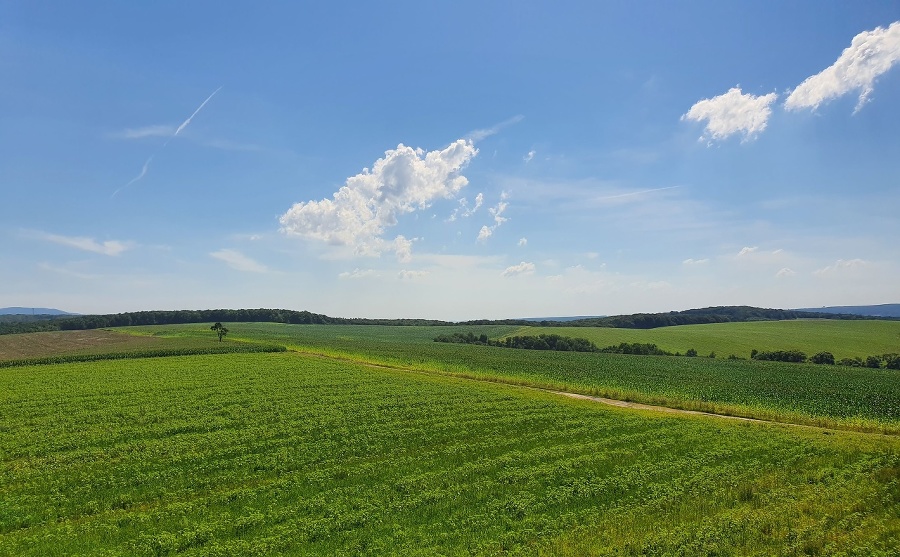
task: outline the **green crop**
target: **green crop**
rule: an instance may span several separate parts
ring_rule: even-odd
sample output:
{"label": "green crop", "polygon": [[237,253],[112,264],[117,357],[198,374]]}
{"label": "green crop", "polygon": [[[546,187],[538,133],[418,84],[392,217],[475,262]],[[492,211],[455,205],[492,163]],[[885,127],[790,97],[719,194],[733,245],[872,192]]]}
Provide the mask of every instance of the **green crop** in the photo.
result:
{"label": "green crop", "polygon": [[[0,369],[0,555],[406,555],[517,554],[576,555],[891,554],[900,535],[900,441],[895,437],[787,428],[698,417],[675,417],[616,409],[532,390],[435,375],[383,369],[292,353],[211,355],[103,361]],[[374,339],[365,348],[383,347],[380,358],[398,346],[388,338]],[[414,341],[408,345],[420,348],[438,343]],[[460,356],[464,351],[424,355]],[[517,351],[493,349],[504,356]]]}
{"label": "green crop", "polygon": [[[234,338],[283,343],[293,349],[355,360],[603,396],[625,400],[780,421],[854,429],[900,432],[900,371],[745,360],[536,351],[433,342],[434,335],[459,332],[495,338],[510,334],[512,327],[403,327],[320,325],[233,324]],[[147,334],[207,335],[202,326],[162,326],[137,329]]]}

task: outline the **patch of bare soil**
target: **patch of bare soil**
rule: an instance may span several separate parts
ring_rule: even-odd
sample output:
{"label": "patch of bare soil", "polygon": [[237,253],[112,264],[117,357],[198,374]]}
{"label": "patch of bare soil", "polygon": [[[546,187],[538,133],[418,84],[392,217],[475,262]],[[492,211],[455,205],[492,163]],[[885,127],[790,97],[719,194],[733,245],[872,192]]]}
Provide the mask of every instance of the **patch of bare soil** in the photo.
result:
{"label": "patch of bare soil", "polygon": [[161,338],[137,336],[102,330],[87,330],[83,331],[61,331],[0,335],[0,360],[21,359],[87,353],[104,353],[152,347],[162,342]]}

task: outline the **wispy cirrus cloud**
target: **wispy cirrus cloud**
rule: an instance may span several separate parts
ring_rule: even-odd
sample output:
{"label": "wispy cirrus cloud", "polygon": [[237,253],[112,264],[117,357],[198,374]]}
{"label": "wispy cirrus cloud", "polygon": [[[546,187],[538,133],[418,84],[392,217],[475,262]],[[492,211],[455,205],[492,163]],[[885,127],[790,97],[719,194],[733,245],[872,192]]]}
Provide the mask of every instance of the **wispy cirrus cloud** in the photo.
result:
{"label": "wispy cirrus cloud", "polygon": [[377,277],[378,273],[372,269],[364,269],[356,268],[352,271],[339,273],[338,278],[341,279],[362,279],[366,278]]}
{"label": "wispy cirrus cloud", "polygon": [[230,267],[236,270],[247,272],[263,273],[268,272],[268,268],[264,265],[238,251],[230,249],[222,249],[208,254],[214,258],[223,261]]}
{"label": "wispy cirrus cloud", "polygon": [[390,242],[383,238],[386,229],[396,225],[400,216],[427,208],[438,199],[451,198],[469,183],[460,172],[478,152],[471,140],[459,139],[444,149],[427,152],[400,144],[375,162],[371,170],[366,168],[360,173],[347,179],[345,184],[329,199],[296,203],[280,217],[281,231],[285,234],[323,242],[330,245],[351,247],[357,255],[379,256],[383,251],[393,249],[401,261],[409,260],[411,241],[401,236]]}
{"label": "wispy cirrus cloud", "polygon": [[833,264],[817,270],[813,271],[813,274],[819,276],[825,276],[838,274],[868,267],[870,263],[862,259],[856,259],[844,260],[842,259],[838,260]]}
{"label": "wispy cirrus cloud", "polygon": [[130,128],[118,133],[114,134],[115,137],[126,139],[140,139],[150,137],[171,137],[177,128],[171,125],[150,125],[139,128]]}
{"label": "wispy cirrus cloud", "polygon": [[472,142],[476,143],[488,137],[499,133],[502,129],[520,122],[524,119],[524,115],[516,115],[496,125],[486,129],[475,130],[466,135],[464,138]]}
{"label": "wispy cirrus cloud", "polygon": [[831,66],[805,80],[791,92],[783,105],[787,110],[814,109],[827,102],[850,93],[859,92],[857,111],[865,104],[873,92],[876,79],[889,70],[900,61],[900,20],[886,28],[878,27],[873,30],[860,32],[852,40],[850,45]]}
{"label": "wispy cirrus cloud", "polygon": [[41,240],[81,250],[108,256],[117,256],[130,249],[134,248],[136,244],[129,241],[110,240],[99,242],[92,238],[77,236],[67,236],[38,231],[25,231],[25,235],[31,237]]}
{"label": "wispy cirrus cloud", "polygon": [[535,273],[536,268],[535,264],[531,262],[524,262],[508,267],[500,274],[505,277],[511,277],[521,275],[527,275]]}
{"label": "wispy cirrus cloud", "polygon": [[772,112],[770,105],[778,98],[776,93],[759,96],[743,93],[739,87],[734,87],[724,94],[697,102],[680,119],[706,123],[701,140],[723,140],[737,133],[743,134],[743,141],[754,139],[760,133],[766,129],[768,120]]}

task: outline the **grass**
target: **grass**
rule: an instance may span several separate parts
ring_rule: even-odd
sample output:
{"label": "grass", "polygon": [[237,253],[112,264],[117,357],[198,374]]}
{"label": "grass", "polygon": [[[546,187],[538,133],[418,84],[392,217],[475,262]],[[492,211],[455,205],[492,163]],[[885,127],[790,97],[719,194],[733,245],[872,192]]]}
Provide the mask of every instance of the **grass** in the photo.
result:
{"label": "grass", "polygon": [[568,555],[836,555],[891,555],[900,539],[900,439],[843,432],[824,435],[821,431],[618,410],[540,392],[437,375],[415,374],[283,353],[214,355],[51,365],[0,371],[0,554],[19,555],[326,555],[494,555],[525,554]]}
{"label": "grass", "polygon": [[703,357],[714,351],[720,359],[732,354],[749,359],[751,351],[798,350],[810,355],[823,351],[829,351],[838,359],[900,352],[900,321],[861,320],[857,321],[833,320],[793,320],[691,325],[644,330],[589,327],[523,327],[503,336],[550,334],[586,338],[601,347],[627,342],[654,343],[666,351],[684,353],[692,347]]}
{"label": "grass", "polygon": [[[581,393],[658,405],[785,422],[868,431],[900,433],[900,371],[895,370],[754,361],[534,351],[432,342],[436,334],[461,331],[500,337],[516,329],[508,327],[389,327],[325,325],[252,324],[229,324],[231,337],[255,341],[268,339],[301,351],[352,360]],[[132,328],[133,333],[181,336],[209,335],[203,326],[179,325]]]}

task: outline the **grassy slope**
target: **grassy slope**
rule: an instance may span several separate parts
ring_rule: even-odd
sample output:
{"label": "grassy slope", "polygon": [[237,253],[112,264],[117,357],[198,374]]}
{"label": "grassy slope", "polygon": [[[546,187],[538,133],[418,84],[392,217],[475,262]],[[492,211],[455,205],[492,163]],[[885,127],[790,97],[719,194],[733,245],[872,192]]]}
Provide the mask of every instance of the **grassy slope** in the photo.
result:
{"label": "grassy slope", "polygon": [[694,325],[658,328],[649,330],[567,327],[523,327],[508,336],[519,335],[555,334],[589,339],[601,347],[627,342],[656,343],[660,348],[673,352],[685,353],[689,348],[695,348],[701,356],[714,352],[721,358],[733,354],[747,359],[752,349],[763,351],[778,350],[799,350],[811,355],[821,351],[831,351],[837,359],[900,352],[900,321],[886,321],[796,320]]}
{"label": "grassy slope", "polygon": [[0,554],[33,555],[106,554],[166,555],[283,554],[529,554],[568,555],[707,554],[889,554],[900,544],[900,440],[877,436],[813,431],[688,417],[675,418],[622,410],[511,387],[369,368],[293,354],[244,354],[101,362],[0,370]]}

